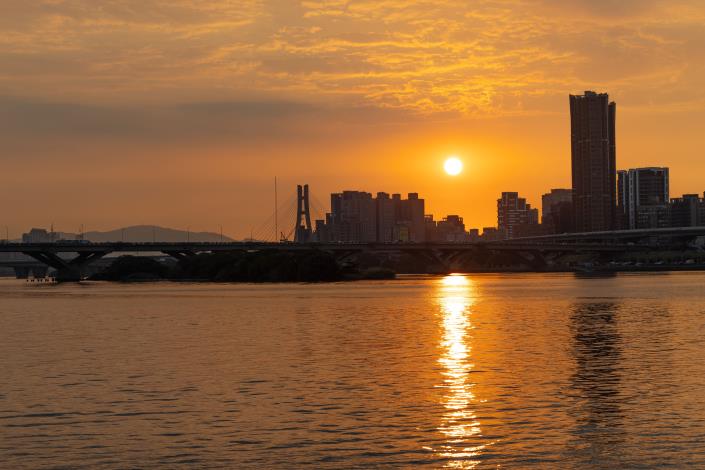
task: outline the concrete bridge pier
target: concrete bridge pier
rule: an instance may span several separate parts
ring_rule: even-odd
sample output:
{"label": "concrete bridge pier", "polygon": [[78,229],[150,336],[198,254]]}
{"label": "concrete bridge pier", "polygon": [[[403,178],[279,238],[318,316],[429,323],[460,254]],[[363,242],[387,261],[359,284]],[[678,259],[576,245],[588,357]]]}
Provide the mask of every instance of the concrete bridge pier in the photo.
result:
{"label": "concrete bridge pier", "polygon": [[68,266],[57,270],[56,277],[56,282],[79,282],[85,278],[84,274],[81,266]]}
{"label": "concrete bridge pier", "polygon": [[452,272],[452,267],[449,261],[444,257],[442,253],[437,250],[430,250],[426,251],[416,250],[403,250],[404,253],[414,258],[428,267],[432,267],[434,272],[439,270],[442,274],[448,274]]}
{"label": "concrete bridge pier", "polygon": [[513,258],[522,264],[535,271],[544,271],[548,268],[548,263],[544,253],[539,250],[523,250],[513,253]]}
{"label": "concrete bridge pier", "polygon": [[361,252],[358,250],[349,250],[345,251],[329,251],[330,254],[334,256],[338,264],[341,265],[344,263],[349,262],[354,256],[359,254]]}
{"label": "concrete bridge pier", "polygon": [[82,252],[72,259],[67,259],[59,257],[56,253],[47,250],[39,252],[25,252],[25,254],[56,270],[56,278],[57,282],[78,282],[84,279],[84,269],[88,264],[105,256],[110,251],[100,251]]}

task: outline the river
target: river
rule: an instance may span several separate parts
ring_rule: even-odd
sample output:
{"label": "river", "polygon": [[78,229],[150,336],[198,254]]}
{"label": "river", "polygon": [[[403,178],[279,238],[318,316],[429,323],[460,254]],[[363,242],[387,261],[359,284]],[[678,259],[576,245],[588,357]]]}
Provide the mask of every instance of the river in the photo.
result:
{"label": "river", "polygon": [[513,468],[579,468],[705,467],[705,273],[683,272],[584,277],[568,274],[455,275],[440,277],[405,277],[392,281],[266,285],[150,283],[142,284],[87,283],[39,286],[17,280],[0,280],[0,460],[2,468]]}

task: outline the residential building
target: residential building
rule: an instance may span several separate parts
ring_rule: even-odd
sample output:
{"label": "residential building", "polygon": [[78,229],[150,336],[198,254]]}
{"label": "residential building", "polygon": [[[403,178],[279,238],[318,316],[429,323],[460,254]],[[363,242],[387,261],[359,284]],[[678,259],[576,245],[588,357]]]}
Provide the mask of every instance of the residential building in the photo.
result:
{"label": "residential building", "polygon": [[679,198],[673,198],[670,202],[670,227],[686,227],[705,226],[705,192],[702,199],[696,194],[686,194]]}
{"label": "residential building", "polygon": [[53,231],[49,233],[47,230],[38,228],[33,228],[28,232],[22,234],[22,243],[51,243],[56,241],[56,235]]}
{"label": "residential building", "polygon": [[504,233],[505,238],[509,239],[517,237],[516,231],[519,226],[524,225],[538,225],[538,209],[532,209],[530,204],[527,203],[525,198],[520,198],[517,192],[503,192],[500,199],[497,200],[498,225],[498,229]]}
{"label": "residential building", "polygon": [[499,229],[495,227],[485,227],[482,229],[482,233],[481,237],[482,241],[499,241],[505,239],[505,233]]}
{"label": "residential building", "polygon": [[331,195],[331,212],[329,220],[331,224],[329,231],[331,241],[350,242],[356,243],[375,242],[377,235],[376,224],[377,214],[375,202],[370,193],[355,191],[345,191],[341,193],[335,193]]}
{"label": "residential building", "polygon": [[409,193],[407,199],[400,201],[400,205],[399,222],[407,226],[409,231],[409,241],[414,242],[425,242],[425,203],[424,199],[420,199],[418,193]]}
{"label": "residential building", "polygon": [[436,234],[436,240],[446,242],[465,242],[469,241],[469,236],[465,229],[463,218],[457,215],[449,215],[437,223]]}
{"label": "residential building", "polygon": [[570,95],[572,184],[573,194],[573,210],[575,230],[579,232],[602,231],[615,229],[616,219],[616,104],[609,101],[609,94],[586,91],[584,95]]}
{"label": "residential building", "polygon": [[664,167],[650,167],[624,170],[618,171],[618,218],[621,229],[635,229],[664,228],[670,226],[669,205],[669,169]]}
{"label": "residential building", "polygon": [[395,200],[391,199],[388,193],[378,192],[375,202],[376,204],[377,231],[376,238],[378,242],[387,243],[394,241],[394,234],[396,222],[395,212]]}
{"label": "residential building", "polygon": [[400,194],[394,194],[390,197],[389,193],[379,192],[374,199],[370,193],[356,191],[342,191],[344,192],[331,194],[331,212],[327,214],[325,222],[321,220],[316,221],[316,232],[315,239],[321,241],[366,243],[367,242],[377,242],[388,243],[400,241],[405,242],[422,242],[426,240],[426,223],[424,211],[425,201],[419,197],[417,193],[408,193],[408,199],[402,199]]}
{"label": "residential building", "polygon": [[541,224],[543,227],[543,232],[547,234],[566,233],[572,231],[573,227],[573,222],[572,189],[551,189],[550,192],[542,196],[542,213]]}

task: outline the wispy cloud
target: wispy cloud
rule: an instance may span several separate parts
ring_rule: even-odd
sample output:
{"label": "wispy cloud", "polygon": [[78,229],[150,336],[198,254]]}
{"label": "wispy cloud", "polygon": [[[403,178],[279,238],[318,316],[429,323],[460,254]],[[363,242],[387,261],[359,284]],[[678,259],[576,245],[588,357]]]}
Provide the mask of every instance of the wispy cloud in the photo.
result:
{"label": "wispy cloud", "polygon": [[49,0],[34,2],[7,0],[0,9],[0,85],[9,95],[92,104],[267,99],[304,101],[349,107],[372,106],[425,114],[453,112],[469,116],[543,113],[535,96],[563,94],[589,87],[610,89],[633,97],[636,106],[641,95],[678,102],[700,102],[705,95],[692,87],[705,78],[705,72],[695,59],[705,41],[705,5],[698,1],[524,0],[433,1],[381,0],[305,0],[298,2],[272,0],[202,1],[198,0],[97,2],[86,0]]}

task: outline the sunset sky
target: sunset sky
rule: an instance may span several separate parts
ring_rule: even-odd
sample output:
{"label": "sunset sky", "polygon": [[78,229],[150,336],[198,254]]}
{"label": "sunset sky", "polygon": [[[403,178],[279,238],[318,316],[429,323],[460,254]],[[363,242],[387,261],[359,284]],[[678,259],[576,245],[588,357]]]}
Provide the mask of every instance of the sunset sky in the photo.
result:
{"label": "sunset sky", "polygon": [[[518,191],[538,208],[541,194],[553,187],[570,187],[569,95],[591,90],[608,93],[617,103],[617,168],[658,165],[671,167],[671,196],[705,190],[705,3],[701,0],[432,0],[302,0],[3,0],[0,4],[0,229],[8,226],[12,238],[34,226],[48,227],[52,222],[62,231],[113,229],[124,225],[145,224],[225,232],[236,237],[246,236],[272,213],[272,179],[278,175],[282,199],[300,183],[309,183],[316,198],[328,204],[330,192],[344,190],[419,192],[436,218],[459,212],[469,228],[496,225],[496,201],[501,191]],[[466,171],[454,178],[443,173],[443,160],[454,153],[464,161]]]}

